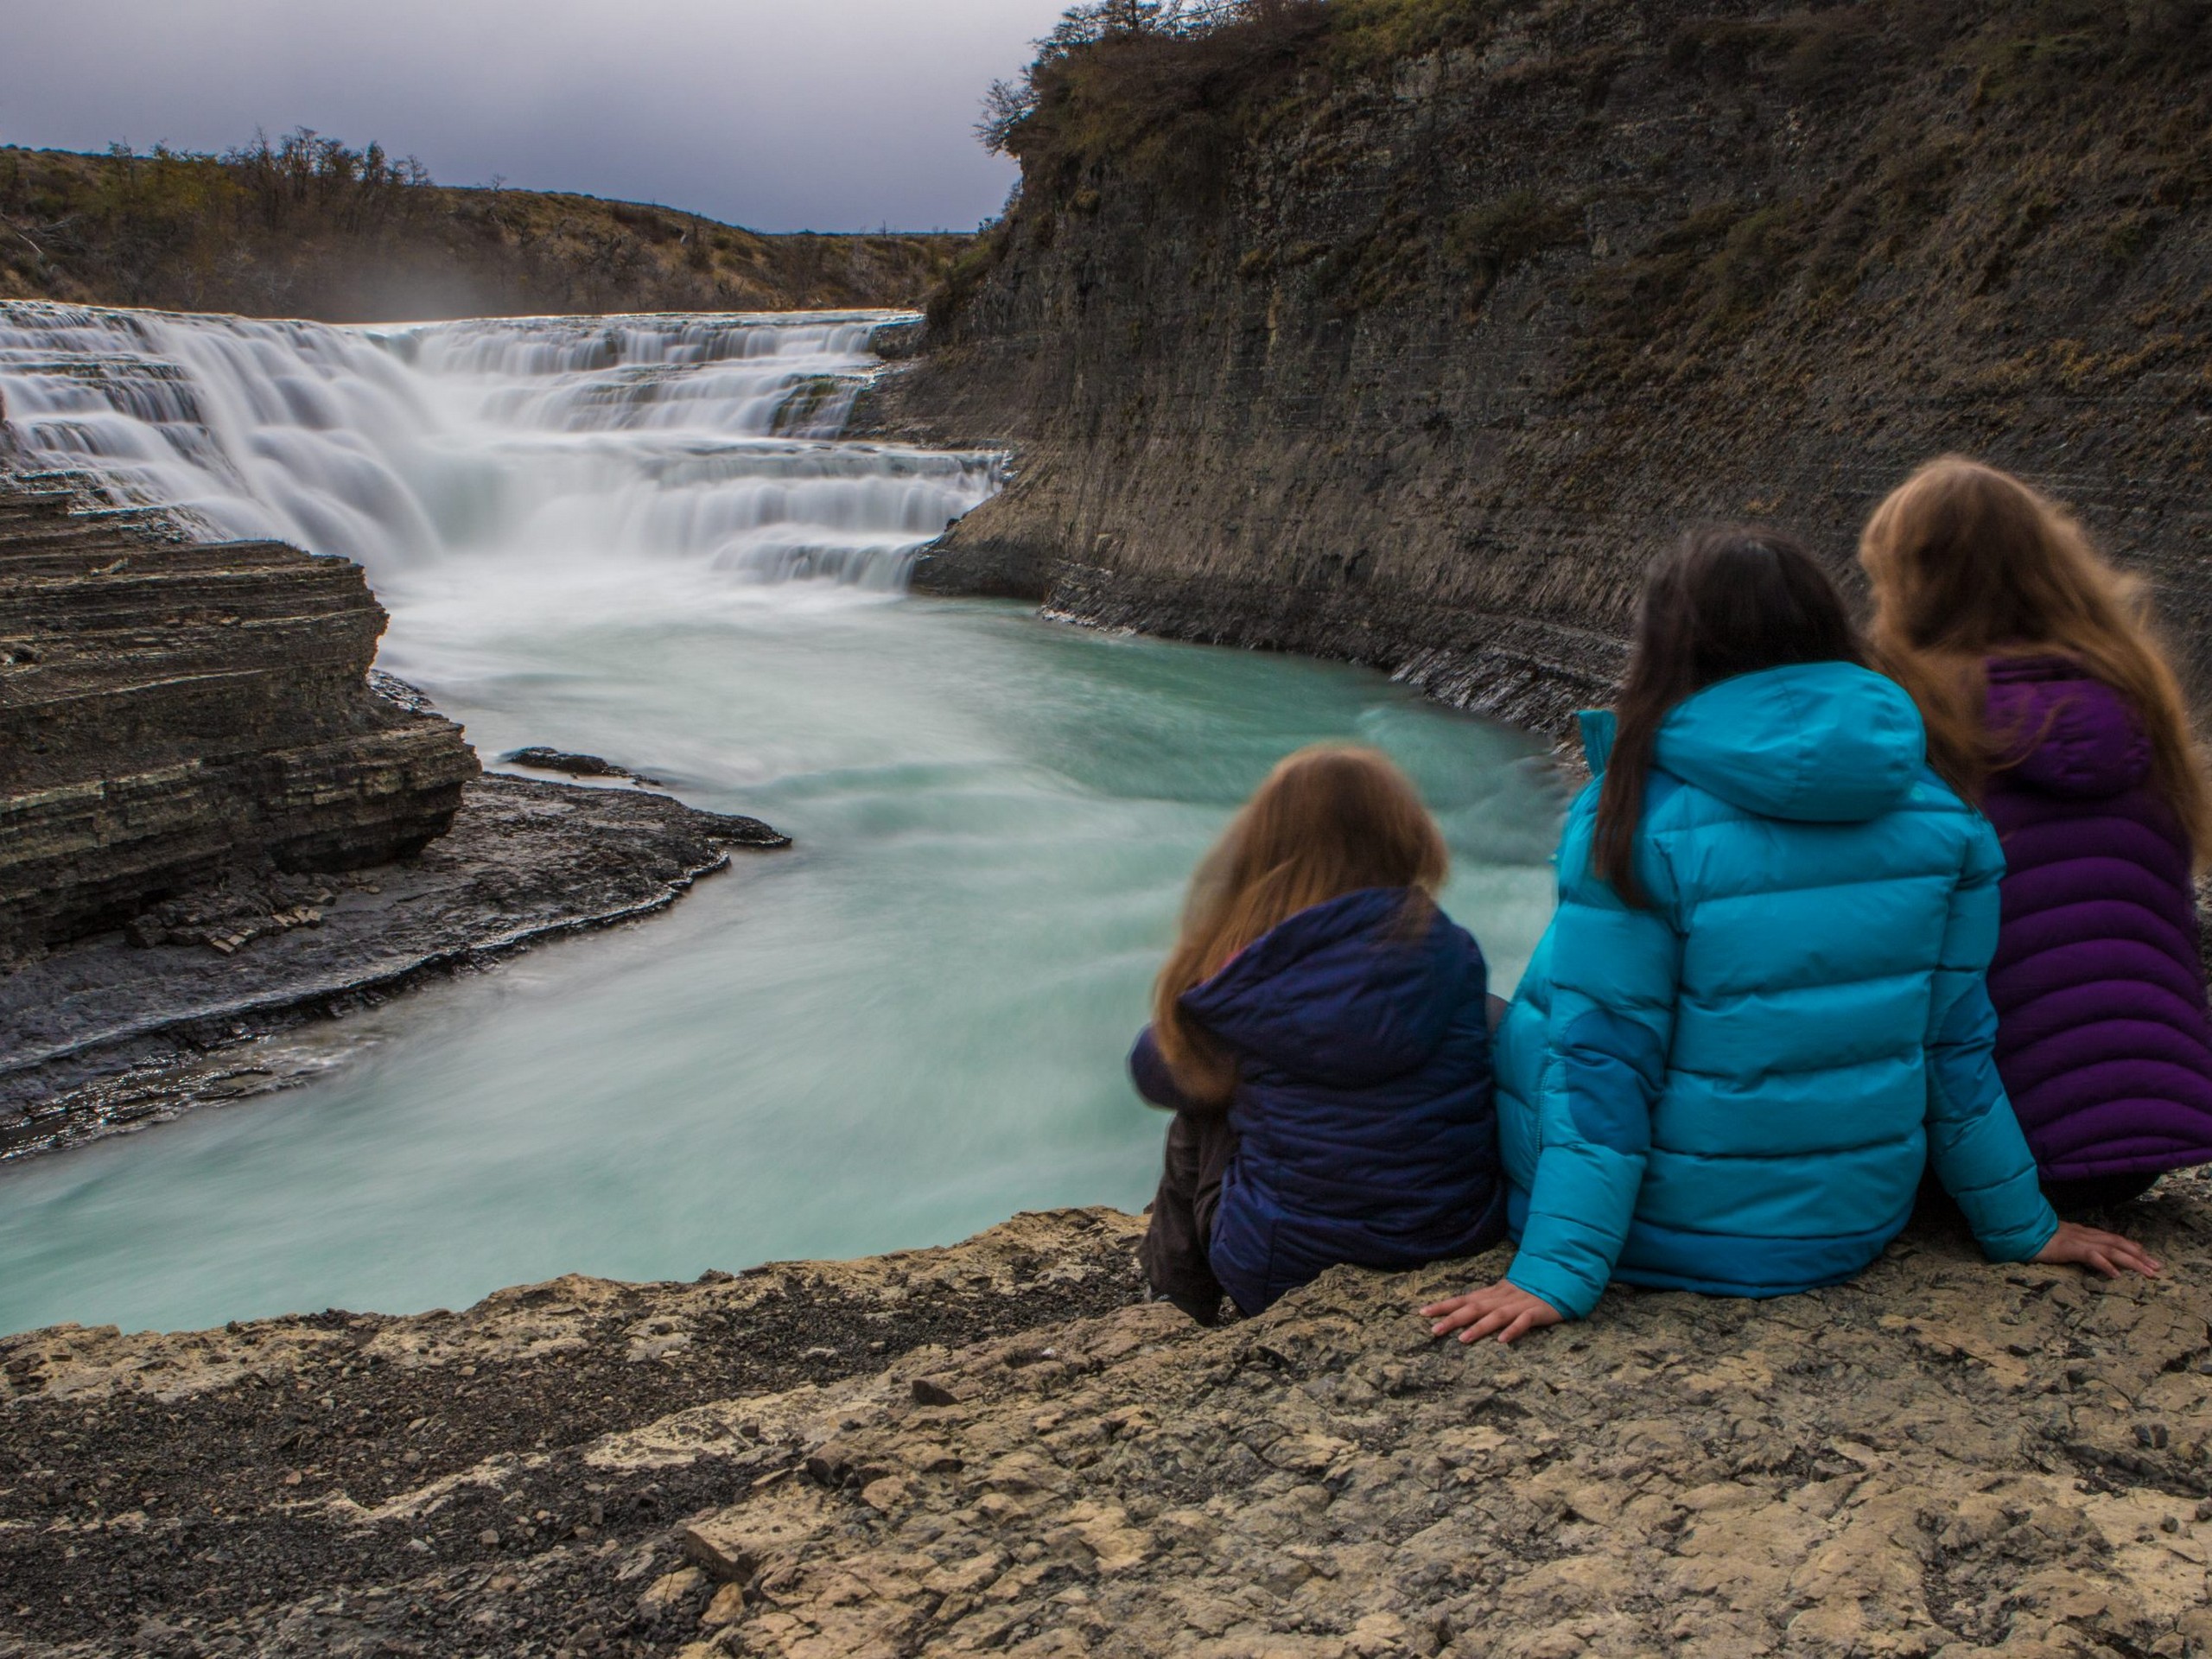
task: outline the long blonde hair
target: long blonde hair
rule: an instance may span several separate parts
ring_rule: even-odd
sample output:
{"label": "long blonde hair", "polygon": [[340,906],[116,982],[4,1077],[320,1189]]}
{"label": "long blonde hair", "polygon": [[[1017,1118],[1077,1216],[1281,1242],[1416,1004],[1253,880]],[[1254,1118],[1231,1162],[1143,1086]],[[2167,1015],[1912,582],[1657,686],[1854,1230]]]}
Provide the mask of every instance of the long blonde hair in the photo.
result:
{"label": "long blonde hair", "polygon": [[1926,721],[1930,761],[1969,798],[1978,798],[1992,771],[2008,764],[2018,734],[1991,734],[1986,720],[1986,660],[1993,657],[2063,656],[2125,697],[2141,719],[2152,745],[2154,786],[2177,814],[2200,861],[2212,849],[2212,798],[2183,691],[2152,621],[2145,584],[2108,563],[2069,510],[2007,473],[1961,457],[1947,455],[1921,467],[1876,509],[1860,537],[1859,558],[1871,580],[1876,607],[1869,638],[1882,668],[1910,691]]}
{"label": "long blonde hair", "polygon": [[1361,889],[1403,887],[1411,892],[1405,925],[1416,934],[1426,926],[1448,871],[1448,851],[1414,785],[1387,757],[1371,748],[1318,744],[1284,759],[1235,817],[1192,876],[1179,939],[1155,981],[1153,1024],[1160,1050],[1185,1095],[1203,1104],[1227,1101],[1235,1083],[1234,1059],[1179,1006],[1181,995],[1217,973],[1243,950],[1298,912]]}

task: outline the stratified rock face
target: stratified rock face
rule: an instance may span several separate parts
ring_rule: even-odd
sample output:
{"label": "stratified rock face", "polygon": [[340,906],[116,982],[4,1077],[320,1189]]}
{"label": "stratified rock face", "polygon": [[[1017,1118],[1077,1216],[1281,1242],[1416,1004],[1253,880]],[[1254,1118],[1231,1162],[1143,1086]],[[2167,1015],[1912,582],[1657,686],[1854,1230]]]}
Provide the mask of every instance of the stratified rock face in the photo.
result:
{"label": "stratified rock face", "polygon": [[[1643,563],[1699,518],[1766,518],[1797,528],[1841,563],[1872,502],[1932,454],[1962,449],[2020,470],[2082,508],[2097,531],[2156,579],[2167,620],[2199,671],[2212,664],[2207,386],[2212,386],[2212,125],[2202,8],[1860,3],[1796,10],[1657,0],[1425,10],[1457,40],[1378,60],[1354,54],[1386,8],[1332,8],[1328,37],[1164,93],[1137,68],[1095,75],[1066,127],[1110,128],[1118,86],[1155,112],[1116,144],[1016,130],[1026,174],[1017,207],[938,307],[928,357],[887,383],[877,417],[886,430],[1018,444],[1014,486],[961,522],[921,570],[924,586],[1027,595],[1075,620],[1371,661],[1459,702],[1547,723],[1614,681]],[[1150,143],[1179,97],[1191,141]]]}
{"label": "stratified rock face", "polygon": [[2126,1219],[2167,1263],[2164,1278],[2103,1286],[2067,1268],[1987,1266],[1963,1238],[1909,1236],[1854,1284],[1763,1303],[1617,1289],[1588,1323],[1543,1332],[1516,1348],[1433,1341],[1414,1307],[1497,1272],[1505,1254],[1395,1276],[1338,1269],[1254,1319],[1205,1332],[1166,1305],[1132,1305],[1138,1219],[1096,1211],[1025,1216],[956,1248],[639,1287],[572,1277],[498,1294],[462,1314],[271,1319],[176,1338],[63,1325],[0,1343],[0,1650],[42,1659],[137,1647],[264,1653],[595,1651],[814,1659],[960,1653],[1223,1659],[1645,1659],[1645,1656],[2201,1656],[2212,1651],[2206,1572],[2212,1522],[2212,1183],[2182,1176]]}
{"label": "stratified rock face", "polygon": [[448,827],[478,763],[452,721],[404,709],[372,692],[365,676],[386,619],[356,565],[273,543],[175,543],[125,520],[71,513],[69,495],[0,487],[0,956],[97,930],[235,865],[270,861],[288,870],[345,870],[413,854]]}

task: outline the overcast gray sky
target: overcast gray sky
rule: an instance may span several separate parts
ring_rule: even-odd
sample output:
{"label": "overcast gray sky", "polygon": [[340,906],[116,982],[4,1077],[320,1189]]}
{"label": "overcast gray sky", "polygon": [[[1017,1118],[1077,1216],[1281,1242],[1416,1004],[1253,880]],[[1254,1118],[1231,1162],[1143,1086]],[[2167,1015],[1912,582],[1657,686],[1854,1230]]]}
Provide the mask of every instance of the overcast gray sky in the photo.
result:
{"label": "overcast gray sky", "polygon": [[116,140],[218,150],[248,139],[257,124],[273,135],[298,125],[417,156],[442,183],[508,183],[666,203],[761,229],[971,228],[1000,208],[1014,177],[1007,162],[982,154],[970,130],[985,86],[1027,62],[1028,42],[1051,28],[1065,0],[374,0],[343,6],[323,0],[0,0],[0,143],[96,150]]}

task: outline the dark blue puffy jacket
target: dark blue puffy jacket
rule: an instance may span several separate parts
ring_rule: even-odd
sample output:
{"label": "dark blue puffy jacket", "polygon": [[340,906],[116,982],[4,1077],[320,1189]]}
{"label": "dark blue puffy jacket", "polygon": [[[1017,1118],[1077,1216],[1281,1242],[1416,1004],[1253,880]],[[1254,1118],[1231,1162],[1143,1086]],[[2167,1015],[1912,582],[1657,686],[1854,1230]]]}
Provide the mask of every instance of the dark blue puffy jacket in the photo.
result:
{"label": "dark blue puffy jacket", "polygon": [[[1229,1112],[1239,1143],[1224,1179],[1208,1253],[1214,1273],[1242,1310],[1253,1313],[1338,1262],[1396,1269],[1482,1250],[1501,1237],[1504,1221],[1486,1014],[1486,964],[1473,938],[1438,910],[1423,935],[1402,935],[1405,889],[1363,889],[1297,913],[1255,942],[1211,979],[1184,994],[1179,1006],[1236,1053],[1238,1079]],[[1139,1091],[1158,1106],[1185,1109],[1147,1029],[1130,1058]]]}

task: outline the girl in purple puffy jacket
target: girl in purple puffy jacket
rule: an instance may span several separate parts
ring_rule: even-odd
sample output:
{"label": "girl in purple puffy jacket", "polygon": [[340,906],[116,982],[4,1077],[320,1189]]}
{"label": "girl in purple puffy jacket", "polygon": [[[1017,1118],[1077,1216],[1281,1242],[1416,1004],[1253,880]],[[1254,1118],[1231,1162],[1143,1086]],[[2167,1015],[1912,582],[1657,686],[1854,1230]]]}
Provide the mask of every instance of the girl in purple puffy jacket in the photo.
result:
{"label": "girl in purple puffy jacket", "polygon": [[1927,465],[1879,506],[1864,531],[1859,554],[1876,599],[1872,638],[1886,669],[1912,693],[1925,718],[1931,760],[1993,821],[2006,853],[2000,935],[1987,986],[1999,1018],[1997,1064],[2053,1204],[2062,1213],[2134,1198],[2169,1169],[2212,1161],[2212,1031],[2191,875],[2212,847],[2212,801],[2180,688],[2149,620],[2142,585],[2105,562],[2069,512],[2009,474],[1954,456]]}

